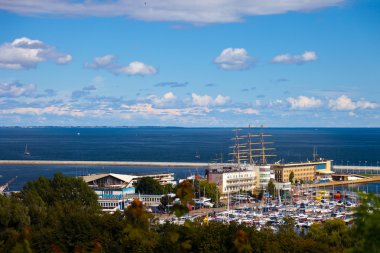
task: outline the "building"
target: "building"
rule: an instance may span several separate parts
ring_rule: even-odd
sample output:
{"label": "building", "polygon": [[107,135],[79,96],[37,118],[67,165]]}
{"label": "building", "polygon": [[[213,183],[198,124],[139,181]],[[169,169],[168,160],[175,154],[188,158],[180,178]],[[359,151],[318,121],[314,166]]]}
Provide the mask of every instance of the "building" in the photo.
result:
{"label": "building", "polygon": [[124,210],[131,202],[134,198],[138,198],[147,206],[158,206],[162,195],[136,195],[133,185],[139,178],[146,177],[151,177],[159,181],[163,185],[169,184],[174,182],[174,173],[169,173],[146,175],[130,175],[110,173],[106,173],[104,174],[94,174],[82,177],[85,182],[94,190],[98,197],[98,202],[103,211],[112,213],[118,210]]}
{"label": "building", "polygon": [[162,185],[172,184],[174,185],[177,183],[174,179],[174,173],[149,174],[143,175],[131,175],[111,173],[103,173],[98,174],[91,174],[87,176],[82,176],[83,180],[91,186],[107,186],[111,185],[115,187],[123,186],[124,187],[132,187],[134,183],[136,183],[139,178],[146,177],[150,177],[158,181]]}
{"label": "building", "polygon": [[256,178],[256,187],[259,189],[267,189],[269,181],[270,181],[271,177],[271,166],[269,165],[257,165],[257,169],[256,174],[258,175]]}
{"label": "building", "polygon": [[289,182],[289,177],[292,171],[294,174],[294,180],[302,180],[308,182],[313,182],[316,180],[324,180],[330,178],[332,173],[332,160],[326,160],[320,159],[317,161],[312,161],[296,163],[280,164],[273,164],[271,168],[273,170],[275,177],[276,182]]}
{"label": "building", "polygon": [[210,165],[206,170],[206,174],[208,182],[216,183],[222,195],[226,195],[229,193],[237,193],[241,191],[248,191],[253,192],[254,188],[255,179],[255,169],[254,165],[244,164],[221,164],[219,163]]}

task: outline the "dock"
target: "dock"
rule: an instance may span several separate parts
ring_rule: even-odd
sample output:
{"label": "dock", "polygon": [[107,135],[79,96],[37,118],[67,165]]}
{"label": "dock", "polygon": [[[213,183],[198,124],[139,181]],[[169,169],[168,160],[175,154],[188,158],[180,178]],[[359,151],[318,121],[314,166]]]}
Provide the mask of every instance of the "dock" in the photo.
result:
{"label": "dock", "polygon": [[373,177],[369,177],[361,179],[356,180],[338,181],[333,181],[315,184],[305,184],[300,187],[304,188],[316,188],[327,187],[344,185],[365,184],[376,182],[379,182],[380,180],[380,176],[371,176]]}
{"label": "dock", "polygon": [[209,166],[209,163],[185,162],[152,162],[130,161],[67,161],[45,160],[0,160],[0,165],[73,165],[96,166],[135,166],[158,167],[191,167],[200,168]]}
{"label": "dock", "polygon": [[378,166],[354,166],[338,165],[334,165],[333,167],[333,171],[336,172],[340,173],[344,173],[369,174],[380,174],[380,167]]}

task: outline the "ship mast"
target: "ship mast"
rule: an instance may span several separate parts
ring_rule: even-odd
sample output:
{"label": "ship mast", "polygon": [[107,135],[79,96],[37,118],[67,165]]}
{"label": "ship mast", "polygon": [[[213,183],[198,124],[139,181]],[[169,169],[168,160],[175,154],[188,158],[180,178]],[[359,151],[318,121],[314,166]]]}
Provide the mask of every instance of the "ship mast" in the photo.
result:
{"label": "ship mast", "polygon": [[252,144],[260,145],[260,148],[256,148],[251,150],[256,151],[259,153],[255,155],[252,156],[260,158],[260,159],[259,163],[262,165],[266,165],[267,163],[267,157],[273,157],[277,155],[268,154],[267,151],[274,150],[276,149],[272,148],[266,148],[265,145],[268,144],[273,144],[273,142],[265,142],[264,137],[269,137],[273,135],[264,134],[263,125],[261,125],[261,133],[257,135],[253,135],[251,136],[258,137],[259,137],[259,142],[253,143]]}
{"label": "ship mast", "polygon": [[235,140],[235,145],[230,147],[233,148],[233,152],[228,154],[233,155],[233,159],[230,161],[237,163],[239,166],[241,162],[241,161],[248,160],[245,158],[247,158],[242,151],[245,151],[240,148],[247,147],[244,145],[239,143],[239,139],[240,140],[244,139],[238,135],[238,132],[242,129],[235,129],[231,131],[234,131],[235,133],[235,137],[230,140]]}

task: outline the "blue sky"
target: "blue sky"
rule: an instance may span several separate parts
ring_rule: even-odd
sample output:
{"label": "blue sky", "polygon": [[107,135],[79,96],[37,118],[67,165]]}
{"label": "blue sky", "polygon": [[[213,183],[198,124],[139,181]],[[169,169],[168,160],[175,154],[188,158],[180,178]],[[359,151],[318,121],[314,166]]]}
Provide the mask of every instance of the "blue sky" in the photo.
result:
{"label": "blue sky", "polygon": [[166,126],[245,126],[249,124],[276,127],[380,127],[380,64],[380,5],[379,1],[337,0],[296,0],[184,1],[172,0],[150,1],[94,1],[0,0],[0,125],[9,126],[79,125],[84,126],[129,126],[143,125]]}

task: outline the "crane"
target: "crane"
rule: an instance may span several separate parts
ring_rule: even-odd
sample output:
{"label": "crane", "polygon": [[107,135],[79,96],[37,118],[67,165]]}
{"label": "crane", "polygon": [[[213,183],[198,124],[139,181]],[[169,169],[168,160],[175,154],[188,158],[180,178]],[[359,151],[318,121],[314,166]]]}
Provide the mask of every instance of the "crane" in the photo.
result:
{"label": "crane", "polygon": [[3,194],[4,190],[12,183],[16,180],[17,176],[15,177],[10,180],[5,184],[1,186],[0,187],[0,194]]}

